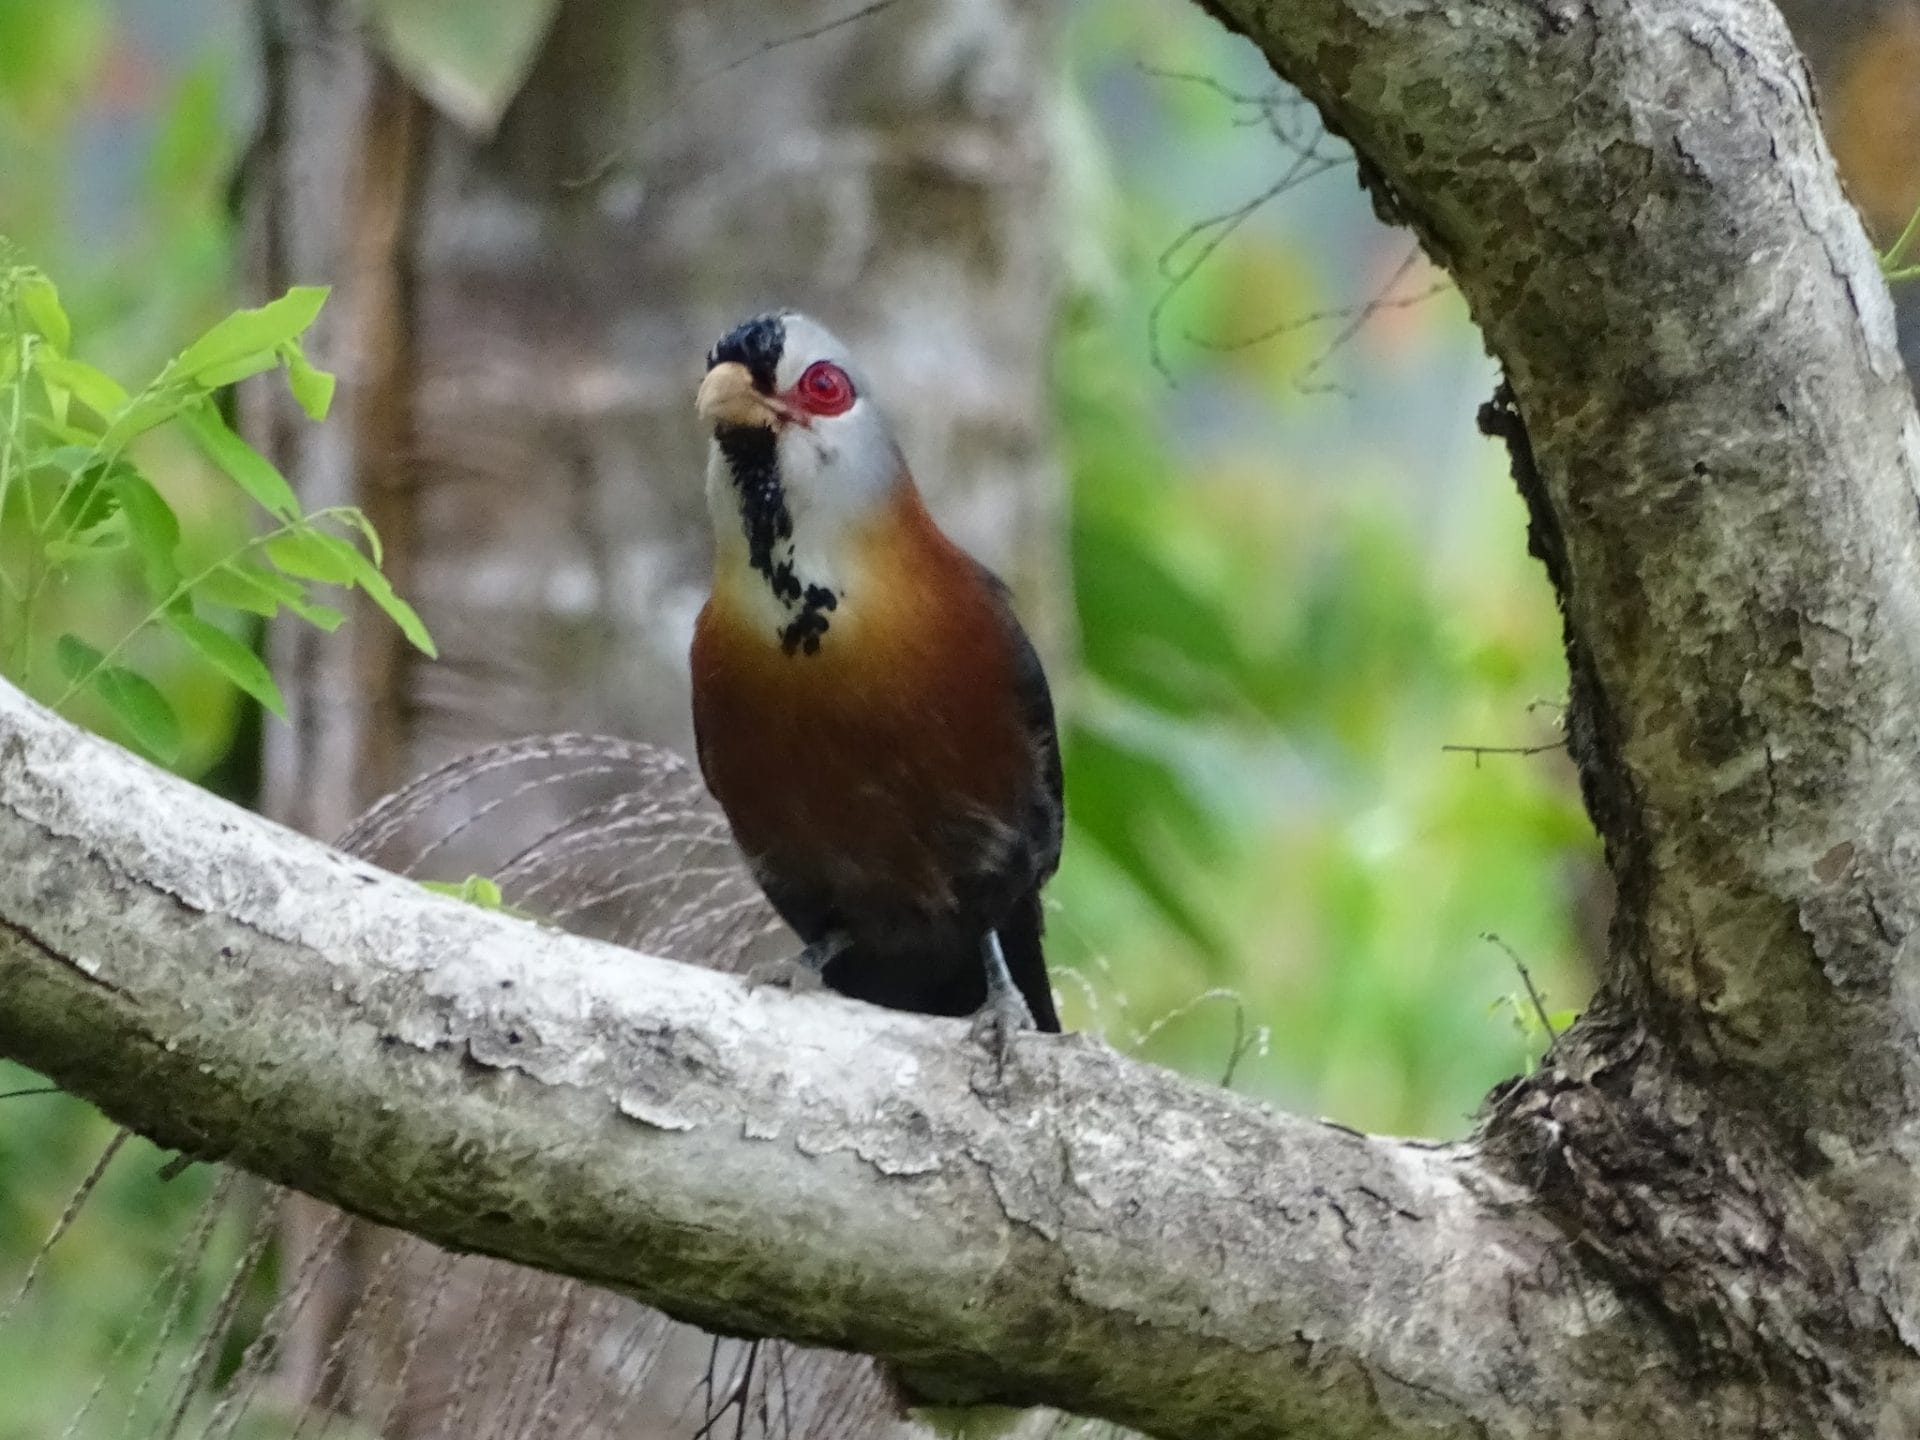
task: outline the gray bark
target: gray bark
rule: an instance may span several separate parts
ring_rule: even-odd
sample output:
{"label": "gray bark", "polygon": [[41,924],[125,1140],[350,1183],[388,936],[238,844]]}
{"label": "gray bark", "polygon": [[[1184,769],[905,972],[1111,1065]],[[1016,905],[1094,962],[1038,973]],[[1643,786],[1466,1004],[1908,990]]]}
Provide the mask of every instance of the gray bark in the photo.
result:
{"label": "gray bark", "polygon": [[1693,1353],[1688,1365],[1714,1388],[1685,1424],[1690,1433],[1913,1433],[1914,1092],[1916,1019],[1904,947],[1915,920],[1916,769],[1916,423],[1873,250],[1836,183],[1802,64],[1771,5],[1732,0],[1676,6],[1561,0],[1491,6],[1328,2],[1276,11],[1222,6],[1355,142],[1382,199],[1451,270],[1510,376],[1518,408],[1489,417],[1511,440],[1537,552],[1561,593],[1572,682],[1570,739],[1620,893],[1605,986],[1577,1030],[1496,1104],[1484,1136],[1491,1156]]}
{"label": "gray bark", "polygon": [[[168,1145],[231,1162],[454,1248],[502,1256],[619,1289],[685,1318],[732,1332],[773,1333],[882,1355],[938,1397],[1052,1403],[1178,1436],[1518,1434],[1548,1386],[1570,1407],[1600,1404],[1576,1359],[1590,1351],[1644,1359],[1665,1342],[1567,1258],[1565,1239],[1467,1147],[1377,1140],[1285,1115],[1117,1056],[1093,1038],[1024,1036],[1004,1074],[958,1023],[901,1015],[823,995],[792,997],[441,900],[171,780],[0,688],[0,1046]],[[1682,1378],[1653,1370],[1640,1388],[1680,1403]]]}
{"label": "gray bark", "polygon": [[1872,249],[1835,179],[1798,53],[1763,0],[1302,0],[1217,3],[1354,143],[1377,199],[1451,269],[1512,381],[1485,421],[1506,440],[1567,625],[1570,741],[1620,895],[1603,991],[1537,1071],[1501,1089],[1475,1142],[1422,1148],[1281,1117],[1117,1059],[1089,1040],[1026,1038],[1002,1080],[949,1024],[737,990],[732,982],[431,902],[161,779],[6,694],[0,714],[0,1045],[148,1130],[459,1244],[603,1281],[708,1324],[865,1349],[965,1396],[1041,1400],[1174,1436],[1910,1436],[1920,1430],[1919,1006],[1907,944],[1920,913],[1920,432]]}

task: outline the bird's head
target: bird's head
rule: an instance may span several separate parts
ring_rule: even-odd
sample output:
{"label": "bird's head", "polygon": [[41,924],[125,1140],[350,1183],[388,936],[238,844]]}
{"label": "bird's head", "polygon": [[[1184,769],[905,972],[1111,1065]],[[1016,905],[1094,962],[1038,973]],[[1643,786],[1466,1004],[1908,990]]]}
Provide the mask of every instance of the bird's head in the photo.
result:
{"label": "bird's head", "polygon": [[776,482],[795,526],[851,520],[888,494],[904,473],[898,445],[846,346],[816,321],[791,311],[755,317],[738,326],[712,348],[696,409],[713,434],[711,473],[736,491]]}

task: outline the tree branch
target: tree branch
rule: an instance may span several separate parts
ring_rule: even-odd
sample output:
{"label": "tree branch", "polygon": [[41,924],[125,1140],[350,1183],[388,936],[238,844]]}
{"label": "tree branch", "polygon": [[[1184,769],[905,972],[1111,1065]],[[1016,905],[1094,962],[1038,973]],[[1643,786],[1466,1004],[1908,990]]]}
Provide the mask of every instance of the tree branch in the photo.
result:
{"label": "tree branch", "polygon": [[1118,1056],[1088,1037],[1023,1037],[1003,1078],[958,1023],[906,1016],[829,997],[746,992],[734,978],[616,949],[442,899],[240,811],[73,729],[0,685],[0,1047],[166,1145],[235,1164],[454,1248],[496,1255],[598,1282],[725,1333],[774,1334],[882,1355],[939,1398],[1048,1402],[1172,1436],[1520,1434],[1541,1409],[1597,1403],[1581,1368],[1533,1355],[1532,1334],[1581,1335],[1583,1349],[1646,1372],[1648,1400],[1669,1376],[1645,1360],[1645,1329],[1567,1259],[1565,1242],[1467,1147],[1376,1140],[1284,1115]]}
{"label": "tree branch", "polygon": [[1920,828],[1920,682],[1911,639],[1920,629],[1914,412],[1875,255],[1833,172],[1804,68],[1773,5],[1760,0],[1651,5],[1630,0],[1516,0],[1467,8],[1440,0],[1319,0],[1285,7],[1217,0],[1218,14],[1250,35],[1356,145],[1384,198],[1453,274],[1510,377],[1532,476],[1533,543],[1562,594],[1574,681],[1569,733],[1622,896],[1613,993],[1647,1010],[1693,1064],[1739,1068],[1796,1127],[1809,1122],[1856,1139],[1900,1120],[1902,1108],[1863,1102],[1862,1085],[1898,1093],[1920,1059],[1912,1017],[1888,1000],[1898,945],[1920,915],[1905,856]]}
{"label": "tree branch", "polygon": [[1920,1245],[1920,1193],[1911,1156],[1920,1078],[1920,1003],[1901,978],[1920,903],[1912,878],[1920,827],[1920,511],[1920,436],[1875,255],[1836,180],[1803,64],[1767,0],[1509,0],[1464,7],[1449,0],[1210,0],[1352,140],[1381,207],[1411,224],[1458,282],[1511,382],[1483,420],[1507,442],[1531,517],[1530,542],[1560,594],[1570,672],[1569,743],[1619,891],[1608,976],[1583,1021],[1494,1109],[1487,1142],[1589,1254],[1700,1346],[1703,1371],[1796,1374],[1803,1401],[1790,1416],[1747,1412],[1766,1433],[1912,1433],[1920,1312],[1907,1271]]}

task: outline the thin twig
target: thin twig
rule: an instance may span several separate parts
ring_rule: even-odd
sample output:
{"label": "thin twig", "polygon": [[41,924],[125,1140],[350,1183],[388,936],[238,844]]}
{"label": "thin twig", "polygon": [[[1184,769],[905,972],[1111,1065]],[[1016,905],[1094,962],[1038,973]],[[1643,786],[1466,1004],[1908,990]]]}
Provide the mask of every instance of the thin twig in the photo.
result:
{"label": "thin twig", "polygon": [[[1294,317],[1245,336],[1232,339],[1222,339],[1189,332],[1184,337],[1196,347],[1218,352],[1231,352],[1263,344],[1308,327],[1338,319],[1354,319],[1361,325],[1380,312],[1413,308],[1452,290],[1451,281],[1441,280],[1411,295],[1378,297],[1368,302],[1356,313],[1352,306],[1330,308]],[[1407,267],[1404,263],[1396,275],[1403,274]]]}
{"label": "thin twig", "polygon": [[1498,746],[1455,744],[1445,744],[1440,747],[1443,753],[1465,753],[1473,755],[1476,770],[1480,767],[1482,757],[1489,755],[1513,755],[1528,756],[1563,749],[1566,742],[1562,740],[1533,745],[1521,746]]}
{"label": "thin twig", "polygon": [[688,88],[696,88],[780,49],[815,39],[879,13],[897,4],[900,0],[871,0],[868,4],[847,14],[804,30],[768,40],[719,67],[696,78]]}
{"label": "thin twig", "polygon": [[1508,957],[1521,978],[1536,1015],[1551,1042],[1558,1042],[1559,1033],[1551,1021],[1528,968],[1511,945],[1493,931],[1482,932],[1481,938],[1501,949]]}
{"label": "thin twig", "polygon": [[[818,38],[882,12],[897,4],[900,0],[870,0],[867,4],[847,14],[800,31],[763,41],[757,46],[690,80],[679,90],[676,103],[701,87],[773,52]],[[620,147],[610,152],[583,174],[561,178],[558,183],[563,190],[593,189],[632,153],[629,147]]]}

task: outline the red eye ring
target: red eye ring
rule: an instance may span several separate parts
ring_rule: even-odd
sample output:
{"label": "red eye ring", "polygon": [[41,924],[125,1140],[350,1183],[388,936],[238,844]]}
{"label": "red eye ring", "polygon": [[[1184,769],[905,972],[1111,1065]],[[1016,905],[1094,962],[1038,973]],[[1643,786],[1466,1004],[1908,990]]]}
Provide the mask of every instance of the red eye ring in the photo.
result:
{"label": "red eye ring", "polygon": [[826,417],[842,414],[852,407],[856,397],[851,379],[839,366],[828,360],[819,360],[810,365],[796,383],[791,392],[795,403],[809,414]]}

